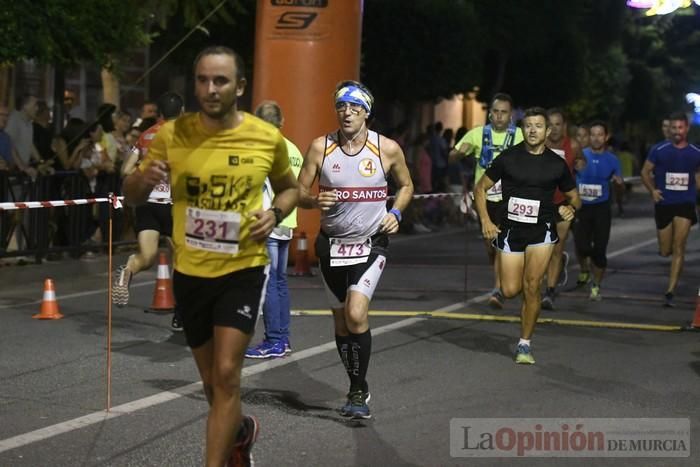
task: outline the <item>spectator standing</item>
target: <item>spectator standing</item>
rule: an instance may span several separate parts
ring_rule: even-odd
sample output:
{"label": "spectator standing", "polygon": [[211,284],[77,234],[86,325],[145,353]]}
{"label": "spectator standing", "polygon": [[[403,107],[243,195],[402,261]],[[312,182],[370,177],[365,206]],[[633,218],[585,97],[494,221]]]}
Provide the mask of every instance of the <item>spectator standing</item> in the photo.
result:
{"label": "spectator standing", "polygon": [[[288,262],[289,245],[293,235],[293,230],[297,225],[297,212],[296,207],[272,232],[266,241],[267,248],[270,259],[270,268],[263,311],[265,334],[263,341],[259,345],[247,349],[245,356],[249,358],[256,358],[260,359],[282,357],[292,351],[289,339],[290,331],[290,302],[286,271]],[[255,115],[278,128],[283,126],[284,120],[280,107],[275,101],[264,101],[255,111]],[[288,139],[284,138],[287,146],[289,161],[294,177],[298,177],[303,161],[303,156],[297,147]],[[271,207],[274,194],[268,178],[263,189],[263,210]]]}

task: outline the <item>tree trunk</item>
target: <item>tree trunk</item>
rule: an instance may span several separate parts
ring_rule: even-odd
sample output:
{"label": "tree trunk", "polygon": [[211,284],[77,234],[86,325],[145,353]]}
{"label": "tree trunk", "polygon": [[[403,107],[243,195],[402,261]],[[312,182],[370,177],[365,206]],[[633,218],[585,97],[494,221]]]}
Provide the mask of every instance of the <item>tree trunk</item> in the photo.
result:
{"label": "tree trunk", "polygon": [[0,65],[0,103],[6,103],[11,111],[14,109],[13,95],[12,90],[13,83],[12,82],[12,73],[13,67],[10,65]]}
{"label": "tree trunk", "polygon": [[119,80],[116,75],[106,68],[101,68],[101,77],[103,89],[103,103],[109,103],[113,104],[119,108],[120,106],[120,101]]}
{"label": "tree trunk", "polygon": [[53,126],[54,134],[58,135],[64,129],[64,102],[65,80],[65,71],[63,67],[55,64],[54,69],[54,93],[53,97],[54,101],[53,112]]}

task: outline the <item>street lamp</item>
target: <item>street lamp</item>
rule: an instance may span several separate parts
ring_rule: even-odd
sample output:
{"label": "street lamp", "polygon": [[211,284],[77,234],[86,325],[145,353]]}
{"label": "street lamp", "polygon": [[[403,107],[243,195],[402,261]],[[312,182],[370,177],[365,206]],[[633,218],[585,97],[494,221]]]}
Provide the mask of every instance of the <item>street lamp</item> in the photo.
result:
{"label": "street lamp", "polygon": [[663,15],[671,13],[681,8],[686,8],[691,7],[693,3],[700,6],[700,0],[627,0],[627,6],[631,8],[646,9],[645,16]]}

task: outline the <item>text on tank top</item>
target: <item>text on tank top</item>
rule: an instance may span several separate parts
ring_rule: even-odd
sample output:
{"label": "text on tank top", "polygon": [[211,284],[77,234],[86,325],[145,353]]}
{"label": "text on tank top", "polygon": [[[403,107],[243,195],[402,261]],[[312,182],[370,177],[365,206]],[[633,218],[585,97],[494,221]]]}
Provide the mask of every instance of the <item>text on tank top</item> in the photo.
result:
{"label": "text on tank top", "polygon": [[367,140],[362,149],[353,155],[345,154],[339,143],[339,133],[327,134],[324,157],[319,180],[319,192],[336,190],[337,203],[328,210],[321,213],[321,230],[331,237],[354,238],[370,237],[377,233],[381,222],[386,213],[387,183],[380,155],[379,134],[373,131],[368,131]]}

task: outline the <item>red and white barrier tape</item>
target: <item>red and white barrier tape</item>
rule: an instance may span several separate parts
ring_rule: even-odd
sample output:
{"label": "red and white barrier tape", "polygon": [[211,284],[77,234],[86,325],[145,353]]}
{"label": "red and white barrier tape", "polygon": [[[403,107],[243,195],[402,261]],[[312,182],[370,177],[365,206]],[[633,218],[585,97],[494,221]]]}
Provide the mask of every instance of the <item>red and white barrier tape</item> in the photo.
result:
{"label": "red and white barrier tape", "polygon": [[[65,200],[43,201],[9,202],[0,203],[0,211],[17,210],[68,206],[104,203],[110,202],[110,198],[85,198],[87,199]],[[463,197],[462,193],[435,193],[431,194],[423,194],[413,195],[413,197],[418,199],[425,198]],[[123,196],[114,198],[114,204],[117,209],[122,207]],[[388,199],[392,199],[396,196],[389,196]]]}
{"label": "red and white barrier tape", "polygon": [[[122,208],[123,195],[112,199],[108,198],[91,198],[72,200],[42,201],[12,202],[8,202],[0,203],[0,211],[29,209],[66,206],[80,205],[100,203],[113,202],[115,209]],[[421,194],[413,195],[412,198],[419,199],[444,198],[451,197],[464,197],[464,193],[433,193],[431,194]],[[640,177],[625,177],[623,180],[627,183],[635,183],[639,181]],[[393,199],[396,197],[392,195],[387,197],[387,199]]]}
{"label": "red and white barrier tape", "polygon": [[[424,199],[436,198],[459,197],[463,197],[465,193],[433,193],[431,194],[415,194],[411,197],[414,199]],[[387,199],[394,199],[395,195],[387,196]]]}
{"label": "red and white barrier tape", "polygon": [[123,197],[92,198],[69,200],[39,201],[15,202],[8,202],[0,203],[0,211],[17,210],[54,207],[69,206],[82,205],[112,202],[115,209],[121,208]]}

